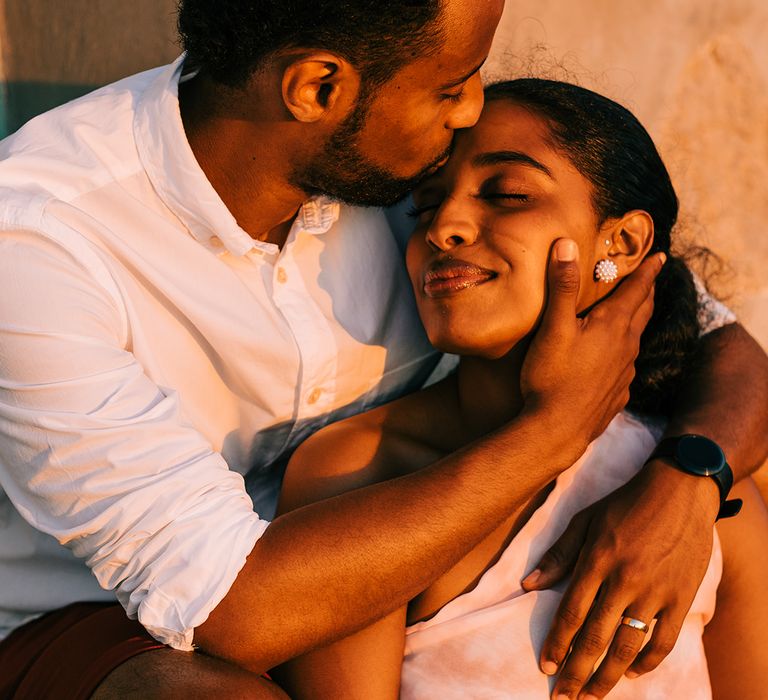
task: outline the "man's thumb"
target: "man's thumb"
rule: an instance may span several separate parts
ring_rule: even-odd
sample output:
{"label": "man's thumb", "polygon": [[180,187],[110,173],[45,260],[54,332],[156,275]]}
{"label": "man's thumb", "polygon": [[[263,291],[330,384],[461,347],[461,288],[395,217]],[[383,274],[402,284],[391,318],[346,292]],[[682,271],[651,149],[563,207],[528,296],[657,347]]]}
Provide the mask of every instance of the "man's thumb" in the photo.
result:
{"label": "man's thumb", "polygon": [[578,559],[585,541],[587,528],[590,521],[585,512],[581,512],[572,519],[566,530],[561,536],[540,559],[534,570],[521,581],[522,587],[527,591],[545,589],[555,584],[570,572]]}
{"label": "man's thumb", "polygon": [[580,286],[580,279],[578,247],[574,240],[563,238],[557,240],[553,247],[548,270],[549,292],[549,298],[545,315],[545,322],[564,318],[575,319],[577,310],[577,302]]}

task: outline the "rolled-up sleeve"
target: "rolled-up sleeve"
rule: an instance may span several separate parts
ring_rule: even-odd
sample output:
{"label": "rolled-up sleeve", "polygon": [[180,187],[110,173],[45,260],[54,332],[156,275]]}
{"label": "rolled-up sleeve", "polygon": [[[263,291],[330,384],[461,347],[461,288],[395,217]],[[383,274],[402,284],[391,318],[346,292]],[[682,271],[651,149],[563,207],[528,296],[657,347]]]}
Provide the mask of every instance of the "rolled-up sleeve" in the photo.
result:
{"label": "rolled-up sleeve", "polygon": [[184,420],[178,394],[151,381],[128,347],[122,313],[115,301],[76,258],[52,242],[34,233],[14,232],[0,236],[0,483],[19,512],[32,526],[51,535],[85,561],[103,588],[114,590],[129,616],[137,618],[155,638],[177,649],[192,649],[193,629],[202,623],[226,594],[267,523],[256,515],[241,476],[231,470],[202,434]]}

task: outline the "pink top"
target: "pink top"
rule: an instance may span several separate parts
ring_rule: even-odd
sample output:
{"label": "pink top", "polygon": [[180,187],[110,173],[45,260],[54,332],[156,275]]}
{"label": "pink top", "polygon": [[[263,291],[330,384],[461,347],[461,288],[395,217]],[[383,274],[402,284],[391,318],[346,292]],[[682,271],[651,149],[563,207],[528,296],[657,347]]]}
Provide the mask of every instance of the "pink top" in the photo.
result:
{"label": "pink top", "polygon": [[[519,583],[562,532],[574,514],[627,482],[641,467],[657,442],[658,432],[628,414],[620,414],[578,462],[558,478],[556,487],[510,544],[497,563],[484,574],[475,589],[452,600],[432,619],[408,627],[400,697],[406,700],[496,699],[547,700],[554,682],[538,669],[539,652],[566,585],[548,591],[525,593]],[[722,553],[715,533],[713,553],[703,581],[687,617],[673,652],[652,672],[632,681],[623,677],[609,696],[612,700],[684,698],[694,700],[712,697],[702,639],[703,628],[714,612],[716,593],[722,570]]]}

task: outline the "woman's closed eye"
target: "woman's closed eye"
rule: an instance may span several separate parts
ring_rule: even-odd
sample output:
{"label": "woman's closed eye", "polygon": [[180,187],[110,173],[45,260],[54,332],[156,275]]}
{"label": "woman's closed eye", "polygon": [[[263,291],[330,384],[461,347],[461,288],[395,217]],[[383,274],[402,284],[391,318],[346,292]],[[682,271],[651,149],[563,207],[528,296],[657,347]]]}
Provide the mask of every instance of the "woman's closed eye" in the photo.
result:
{"label": "woman's closed eye", "polygon": [[480,194],[480,198],[495,201],[493,200],[509,201],[526,202],[530,201],[531,197],[530,195],[520,192],[489,192]]}
{"label": "woman's closed eye", "polygon": [[535,187],[531,186],[525,178],[520,178],[500,176],[495,176],[484,181],[477,192],[476,198],[481,201],[491,202],[503,206],[517,206],[528,203],[534,199]]}
{"label": "woman's closed eye", "polygon": [[[520,192],[482,192],[476,196],[478,200],[489,201],[504,206],[518,206],[532,201],[532,196],[526,193]],[[433,203],[415,204],[406,211],[408,217],[421,221],[431,218],[432,214],[440,207],[440,202]]]}

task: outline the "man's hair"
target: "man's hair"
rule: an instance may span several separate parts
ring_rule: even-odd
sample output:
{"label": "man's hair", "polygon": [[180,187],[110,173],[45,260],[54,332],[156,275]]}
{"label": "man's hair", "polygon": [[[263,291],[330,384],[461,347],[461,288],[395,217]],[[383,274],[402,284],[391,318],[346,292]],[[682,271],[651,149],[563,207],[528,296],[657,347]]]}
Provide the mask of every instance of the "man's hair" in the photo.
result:
{"label": "man's hair", "polygon": [[267,57],[280,50],[295,48],[313,48],[335,52],[345,58],[360,71],[368,86],[384,83],[401,67],[415,58],[435,52],[439,47],[442,34],[442,0],[275,0],[180,0],[178,8],[178,31],[190,64],[200,69],[216,82],[232,87],[242,87]]}

